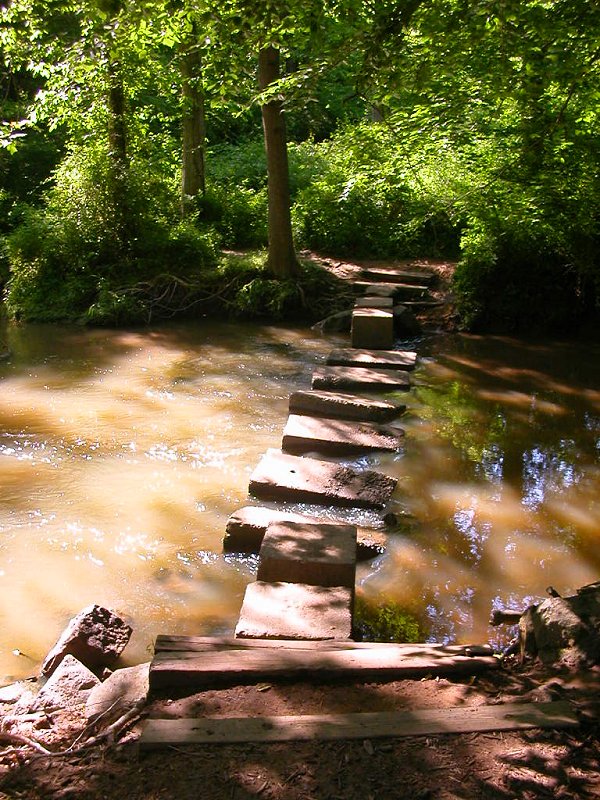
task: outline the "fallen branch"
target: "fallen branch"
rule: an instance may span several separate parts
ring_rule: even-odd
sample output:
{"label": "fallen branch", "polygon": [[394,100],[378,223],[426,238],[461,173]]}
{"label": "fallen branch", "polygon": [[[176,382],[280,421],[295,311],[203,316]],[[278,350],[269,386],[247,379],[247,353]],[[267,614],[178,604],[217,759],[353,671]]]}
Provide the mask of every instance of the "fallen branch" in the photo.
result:
{"label": "fallen branch", "polygon": [[6,730],[4,727],[0,727],[0,741],[6,741],[13,746],[0,751],[0,756],[5,756],[17,752],[17,747],[26,747],[43,756],[50,757],[76,755],[90,749],[105,740],[113,740],[133,722],[138,720],[146,700],[142,700],[136,704],[105,729],[96,735],[91,737],[81,744],[77,745],[81,738],[81,733],[70,746],[64,749],[56,751],[50,750],[35,739]]}

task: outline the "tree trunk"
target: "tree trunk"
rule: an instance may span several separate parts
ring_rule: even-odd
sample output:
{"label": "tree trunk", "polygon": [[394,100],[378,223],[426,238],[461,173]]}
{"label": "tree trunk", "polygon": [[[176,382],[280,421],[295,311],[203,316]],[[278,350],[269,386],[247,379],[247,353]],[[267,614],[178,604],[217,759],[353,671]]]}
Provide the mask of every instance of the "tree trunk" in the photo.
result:
{"label": "tree trunk", "polygon": [[111,59],[108,64],[108,110],[109,175],[110,187],[115,213],[115,243],[117,250],[116,257],[121,258],[129,247],[132,236],[131,219],[129,212],[127,194],[127,185],[128,169],[126,107],[125,96],[119,62]]}
{"label": "tree trunk", "polygon": [[182,127],[182,172],[181,195],[181,213],[184,218],[194,207],[193,199],[200,193],[205,194],[205,163],[204,159],[205,135],[204,96],[200,87],[201,73],[201,55],[196,49],[188,49],[182,56],[181,64],[183,104]]}
{"label": "tree trunk", "polygon": [[[281,100],[273,99],[261,107],[268,176],[268,234],[269,244],[267,269],[274,277],[282,279],[295,276],[300,271],[294,248],[291,223],[289,179],[287,147],[284,117]],[[279,79],[279,50],[269,45],[259,51],[259,85],[262,91]]]}

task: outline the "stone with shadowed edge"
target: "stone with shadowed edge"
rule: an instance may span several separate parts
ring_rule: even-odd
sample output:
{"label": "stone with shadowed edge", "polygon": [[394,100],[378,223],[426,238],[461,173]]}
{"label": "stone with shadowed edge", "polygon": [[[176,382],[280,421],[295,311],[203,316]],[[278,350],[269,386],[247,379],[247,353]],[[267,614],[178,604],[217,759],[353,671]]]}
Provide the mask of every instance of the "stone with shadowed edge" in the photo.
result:
{"label": "stone with shadowed edge", "polygon": [[387,350],[393,348],[394,338],[394,319],[392,310],[371,308],[355,308],[352,314],[351,335],[352,348],[367,348]]}
{"label": "stone with shadowed edge", "polygon": [[271,583],[256,581],[247,586],[235,634],[239,638],[293,639],[310,640],[335,639],[349,639],[351,635],[353,591],[346,587],[325,587],[283,582]]}
{"label": "stone with shadowed edge", "polygon": [[355,527],[351,525],[320,523],[276,522],[269,525],[264,536],[259,555],[259,565],[256,580],[274,582],[291,582],[322,586],[344,586],[353,589],[355,584],[357,531]]}
{"label": "stone with shadowed edge", "polygon": [[366,508],[383,508],[389,500],[397,484],[397,480],[374,470],[356,470],[344,465],[315,459],[288,455],[273,449],[269,449],[250,476],[249,492],[260,499],[306,502],[313,502],[332,505]]}

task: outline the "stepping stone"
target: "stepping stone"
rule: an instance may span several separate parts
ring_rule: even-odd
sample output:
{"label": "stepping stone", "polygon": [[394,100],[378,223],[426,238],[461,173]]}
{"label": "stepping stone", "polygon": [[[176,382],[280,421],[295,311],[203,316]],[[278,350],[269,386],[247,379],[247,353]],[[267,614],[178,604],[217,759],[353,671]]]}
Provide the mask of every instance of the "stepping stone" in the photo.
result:
{"label": "stepping stone", "polygon": [[372,308],[389,309],[393,308],[394,302],[392,297],[367,296],[355,299],[354,308]]}
{"label": "stepping stone", "polygon": [[284,582],[270,583],[255,581],[247,586],[235,634],[239,638],[319,640],[328,639],[350,639],[352,630],[353,589],[345,587],[326,587]]}
{"label": "stepping stone", "polygon": [[336,417],[347,419],[376,422],[384,422],[395,418],[404,413],[406,409],[405,405],[379,399],[362,397],[356,395],[314,390],[312,391],[298,391],[291,394],[289,401],[289,409],[290,413],[308,414],[313,416]]}
{"label": "stepping stone", "polygon": [[351,422],[293,414],[289,416],[283,432],[282,448],[285,453],[300,454],[316,451],[326,454],[347,454],[368,451],[379,451],[396,452],[401,448],[404,432],[400,429],[369,423]]}
{"label": "stepping stone", "polygon": [[392,349],[394,342],[394,316],[391,309],[364,308],[353,309],[351,328],[351,342],[353,347],[380,349]]}
{"label": "stepping stone", "polygon": [[423,272],[415,270],[407,270],[388,268],[381,268],[374,267],[362,269],[360,274],[362,279],[373,282],[388,282],[415,285],[423,285],[430,286],[436,275],[430,272]]}
{"label": "stepping stone", "polygon": [[249,492],[259,499],[292,501],[365,508],[383,508],[389,500],[397,484],[397,480],[375,471],[367,470],[359,472],[349,467],[334,463],[284,454],[279,450],[270,449],[263,457],[250,477]]}
{"label": "stepping stone", "polygon": [[[259,552],[266,529],[273,522],[324,523],[332,521],[286,511],[281,511],[261,506],[247,506],[240,509],[230,516],[227,522],[223,546],[224,552],[255,553]],[[357,560],[364,560],[371,559],[385,552],[387,540],[386,534],[376,530],[357,527]]]}
{"label": "stepping stone", "polygon": [[327,523],[300,523],[288,522],[270,523],[264,536],[259,555],[259,563],[257,577],[257,581],[300,583],[326,587],[344,586],[353,590],[355,585],[357,532],[355,526]]}
{"label": "stepping stone", "polygon": [[417,355],[415,351],[399,350],[375,350],[352,348],[332,350],[326,360],[326,365],[339,366],[356,366],[381,369],[393,369],[410,370],[415,367]]}
{"label": "stepping stone", "polygon": [[385,283],[370,283],[362,281],[358,281],[353,283],[356,292],[368,296],[373,296],[413,298],[421,297],[429,291],[428,286],[389,282]]}
{"label": "stepping stone", "polygon": [[312,384],[313,389],[347,390],[352,389],[380,391],[410,390],[410,377],[403,371],[379,370],[357,367],[342,367],[330,366],[316,368],[313,373]]}

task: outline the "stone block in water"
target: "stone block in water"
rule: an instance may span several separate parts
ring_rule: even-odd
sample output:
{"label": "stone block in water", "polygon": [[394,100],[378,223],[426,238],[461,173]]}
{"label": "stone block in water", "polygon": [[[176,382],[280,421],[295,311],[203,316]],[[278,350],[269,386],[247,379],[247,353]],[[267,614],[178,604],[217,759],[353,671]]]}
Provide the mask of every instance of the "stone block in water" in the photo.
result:
{"label": "stone block in water", "polygon": [[259,565],[256,580],[270,582],[288,582],[331,587],[344,586],[354,590],[356,566],[357,533],[355,526],[349,525],[322,523],[275,522],[269,525],[264,536],[259,555]]}

